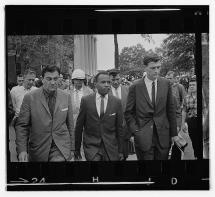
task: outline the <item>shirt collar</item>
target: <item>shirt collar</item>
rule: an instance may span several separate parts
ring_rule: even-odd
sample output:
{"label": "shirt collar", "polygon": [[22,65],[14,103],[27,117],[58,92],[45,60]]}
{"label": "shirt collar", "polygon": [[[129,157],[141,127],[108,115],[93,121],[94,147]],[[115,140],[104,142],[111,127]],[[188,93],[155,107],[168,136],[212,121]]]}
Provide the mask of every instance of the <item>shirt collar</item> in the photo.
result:
{"label": "shirt collar", "polygon": [[82,92],[83,91],[83,87],[80,89],[79,90],[74,87],[74,91],[78,92]]}
{"label": "shirt collar", "polygon": [[115,90],[119,90],[121,87],[121,83],[117,89],[112,86],[110,87]]}
{"label": "shirt collar", "polygon": [[[148,78],[146,74],[145,78],[145,82],[150,83],[154,82]],[[157,79],[154,80],[155,84],[157,83]]]}
{"label": "shirt collar", "polygon": [[[101,98],[101,96],[98,92],[97,90],[96,94],[96,98],[97,100]],[[104,99],[108,99],[108,95],[107,93],[104,97]]]}
{"label": "shirt collar", "polygon": [[28,89],[27,89],[23,86],[19,86],[22,87],[23,87],[24,91],[29,91],[33,88],[32,87]]}
{"label": "shirt collar", "polygon": [[54,91],[54,92],[50,94],[50,92],[49,92],[43,88],[43,92],[46,98],[52,97],[52,96],[56,98],[57,92],[58,91]]}

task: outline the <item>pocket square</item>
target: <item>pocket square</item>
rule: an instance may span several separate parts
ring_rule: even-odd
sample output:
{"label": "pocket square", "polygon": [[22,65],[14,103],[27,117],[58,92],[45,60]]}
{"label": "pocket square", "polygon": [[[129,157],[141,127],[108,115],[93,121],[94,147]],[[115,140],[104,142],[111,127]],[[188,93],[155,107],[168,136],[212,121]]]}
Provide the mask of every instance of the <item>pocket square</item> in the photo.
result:
{"label": "pocket square", "polygon": [[111,114],[109,114],[109,116],[113,116],[117,114],[115,113]]}
{"label": "pocket square", "polygon": [[61,109],[61,111],[67,111],[69,109],[67,108],[63,108],[65,109]]}

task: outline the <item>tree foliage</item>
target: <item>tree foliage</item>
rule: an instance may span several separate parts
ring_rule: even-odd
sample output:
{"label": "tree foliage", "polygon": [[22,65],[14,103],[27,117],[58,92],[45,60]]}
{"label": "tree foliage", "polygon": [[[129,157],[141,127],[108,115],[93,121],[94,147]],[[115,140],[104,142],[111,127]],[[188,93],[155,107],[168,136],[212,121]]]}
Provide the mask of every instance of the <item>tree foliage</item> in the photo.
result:
{"label": "tree foliage", "polygon": [[162,54],[163,60],[163,64],[166,66],[171,66],[168,64],[171,64],[173,69],[179,71],[186,71],[188,70],[195,65],[195,35],[193,34],[171,34],[165,39],[164,40],[162,46],[163,51]]}
{"label": "tree foliage", "polygon": [[16,56],[20,58],[25,65],[25,69],[30,67],[36,70],[42,65],[46,64],[50,64],[60,66],[61,72],[66,73],[68,72],[68,64],[74,61],[74,37],[69,35],[32,35],[30,36],[8,36],[8,50],[16,50]]}
{"label": "tree foliage", "polygon": [[137,68],[143,68],[143,60],[146,55],[150,54],[154,54],[154,52],[152,50],[146,51],[142,45],[141,44],[137,44],[137,45],[129,47],[124,47],[121,52],[119,56],[119,65],[122,72],[130,70]]}

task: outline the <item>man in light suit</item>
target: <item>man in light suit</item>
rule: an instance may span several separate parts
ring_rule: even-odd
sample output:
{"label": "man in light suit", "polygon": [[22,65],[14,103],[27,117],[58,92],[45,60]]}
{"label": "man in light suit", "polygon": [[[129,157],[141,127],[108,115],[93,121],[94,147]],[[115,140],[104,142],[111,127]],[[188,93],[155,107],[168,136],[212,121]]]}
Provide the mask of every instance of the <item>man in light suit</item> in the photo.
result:
{"label": "man in light suit", "polygon": [[[108,71],[110,76],[111,84],[110,94],[111,94],[116,97],[120,99],[122,104],[123,114],[125,111],[127,101],[128,91],[128,86],[122,85],[121,84],[121,78],[119,74],[119,70],[115,69],[112,69]],[[129,150],[128,151],[129,144],[129,140],[131,136],[130,132],[128,132],[128,131],[125,119],[123,117],[123,129],[125,136],[124,134],[124,139],[123,150],[124,160],[126,160],[127,159]]]}
{"label": "man in light suit", "polygon": [[77,120],[75,130],[75,155],[76,159],[81,159],[80,150],[82,138],[82,132],[83,134],[83,145],[86,161],[115,161],[123,159],[123,143],[124,135],[122,127],[123,117],[121,102],[118,98],[108,94],[110,87],[110,78],[108,72],[103,71],[99,73],[95,76],[96,89],[97,89],[96,93],[86,96],[82,97],[79,114]]}
{"label": "man in light suit", "polygon": [[[79,69],[75,69],[72,74],[72,84],[71,88],[69,88],[65,91],[71,95],[71,97],[73,105],[73,113],[74,125],[76,125],[76,121],[79,113],[81,98],[84,96],[86,96],[93,93],[93,92],[94,91],[85,85],[86,80],[85,77],[85,73],[83,70]],[[85,158],[83,150],[83,144],[81,147],[81,155],[83,160],[85,160]]]}
{"label": "man in light suit", "polygon": [[86,86],[85,83],[86,79],[85,78],[85,72],[83,70],[79,69],[75,69],[72,74],[72,84],[71,88],[66,90],[71,96],[72,101],[73,105],[73,112],[74,124],[76,124],[76,122],[79,111],[81,99],[84,96],[86,96],[93,93],[93,90]]}
{"label": "man in light suit", "polygon": [[42,72],[43,82],[43,86],[40,88],[29,93],[25,95],[21,108],[19,117],[16,126],[16,139],[17,149],[19,161],[24,162],[28,161],[35,162],[48,162],[65,161],[69,161],[73,158],[74,144],[74,132],[72,112],[72,105],[70,95],[57,88],[57,84],[60,72],[59,68],[55,66],[45,66]]}
{"label": "man in light suit", "polygon": [[141,79],[136,81],[130,86],[125,114],[125,118],[130,131],[134,136],[135,147],[136,153],[138,160],[164,160],[168,159],[169,150],[171,143],[171,139],[175,141],[179,140],[177,135],[176,114],[174,102],[172,94],[171,85],[169,81],[163,78],[158,77],[160,72],[161,64],[159,58],[156,56],[148,56],[144,58],[144,62],[146,74],[146,76]]}

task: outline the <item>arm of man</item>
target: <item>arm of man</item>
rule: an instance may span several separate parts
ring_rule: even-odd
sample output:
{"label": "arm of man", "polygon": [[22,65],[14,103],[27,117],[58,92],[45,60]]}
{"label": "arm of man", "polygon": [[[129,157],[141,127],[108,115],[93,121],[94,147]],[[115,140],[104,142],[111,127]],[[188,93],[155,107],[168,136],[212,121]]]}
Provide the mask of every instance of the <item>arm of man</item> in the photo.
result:
{"label": "arm of man", "polygon": [[68,110],[66,123],[70,134],[71,146],[71,151],[74,151],[75,149],[75,141],[74,126],[73,113],[72,106],[71,97],[72,96],[68,95],[69,99],[68,97]]}
{"label": "arm of man", "polygon": [[126,107],[124,115],[129,131],[129,132],[133,134],[134,133],[138,130],[138,125],[137,127],[135,116],[136,118],[136,96],[135,85],[131,85],[129,88],[128,96],[127,101]]}
{"label": "arm of man", "polygon": [[85,125],[86,113],[84,98],[85,97],[82,97],[80,105],[80,108],[78,116],[76,121],[75,132],[75,151],[77,155],[78,153],[78,156],[82,156],[80,154],[80,150],[81,146],[82,138],[83,129]]}
{"label": "arm of man", "polygon": [[15,117],[14,118],[18,116],[18,111],[17,113],[18,109],[17,111],[16,101],[14,89],[13,88],[10,92],[12,102],[14,111],[15,111]]}
{"label": "arm of man", "polygon": [[123,127],[123,112],[122,105],[120,100],[118,100],[118,104],[117,117],[117,125],[116,123],[117,129],[118,147],[120,160],[124,159],[123,158],[123,153],[124,137],[125,135]]}
{"label": "arm of man", "polygon": [[167,112],[167,117],[169,121],[170,129],[170,136],[173,137],[177,136],[177,130],[176,113],[176,107],[174,102],[174,98],[172,92],[172,88],[170,82],[168,82],[168,87],[167,104],[166,108]]}
{"label": "arm of man", "polygon": [[23,161],[22,162],[29,160],[27,158],[27,150],[29,134],[29,130],[31,118],[31,114],[30,99],[30,95],[28,94],[27,93],[24,97],[21,107],[19,115],[17,122],[15,126],[16,136],[16,141],[17,151],[19,159],[19,161]]}
{"label": "arm of man", "polygon": [[182,110],[183,107],[183,102],[186,95],[186,92],[184,86],[181,84],[179,84],[179,88],[180,92],[179,90],[180,96],[180,104]]}
{"label": "arm of man", "polygon": [[181,127],[182,131],[186,132],[186,125],[185,124],[187,111],[186,106],[186,99],[184,99],[183,104],[182,117],[182,122]]}
{"label": "arm of man", "polygon": [[14,112],[13,107],[11,96],[9,89],[8,90],[8,122],[10,123],[12,120],[15,114],[15,110]]}

